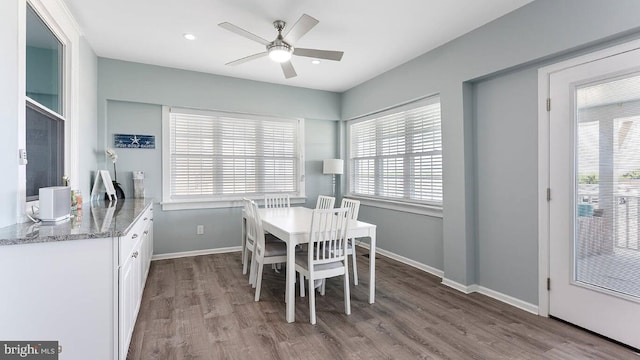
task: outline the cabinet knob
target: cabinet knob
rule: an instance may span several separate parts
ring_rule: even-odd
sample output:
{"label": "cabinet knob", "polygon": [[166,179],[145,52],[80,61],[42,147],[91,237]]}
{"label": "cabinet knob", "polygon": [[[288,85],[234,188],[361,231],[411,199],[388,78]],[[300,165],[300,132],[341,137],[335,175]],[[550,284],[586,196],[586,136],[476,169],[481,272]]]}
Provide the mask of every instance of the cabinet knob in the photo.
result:
{"label": "cabinet knob", "polygon": [[137,258],[138,256],[138,251],[135,251],[132,255],[133,258]]}
{"label": "cabinet knob", "polygon": [[132,236],[132,239],[136,239],[138,236],[137,232],[136,234],[135,232]]}

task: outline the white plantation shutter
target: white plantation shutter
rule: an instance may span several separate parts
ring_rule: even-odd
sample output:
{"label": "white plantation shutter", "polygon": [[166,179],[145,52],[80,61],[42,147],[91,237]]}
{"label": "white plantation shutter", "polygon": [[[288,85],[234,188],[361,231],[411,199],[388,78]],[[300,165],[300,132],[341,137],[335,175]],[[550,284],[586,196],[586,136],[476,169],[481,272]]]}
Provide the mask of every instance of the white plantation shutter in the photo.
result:
{"label": "white plantation shutter", "polygon": [[349,157],[350,193],[355,195],[438,205],[442,205],[442,143],[440,105],[439,97],[433,97],[423,100],[349,123],[350,137],[350,152]]}
{"label": "white plantation shutter", "polygon": [[190,200],[229,200],[254,195],[258,196],[267,193],[288,193],[292,195],[299,195],[300,161],[299,147],[300,119],[276,119],[237,114],[221,113],[171,108],[169,115],[169,189],[169,201]]}

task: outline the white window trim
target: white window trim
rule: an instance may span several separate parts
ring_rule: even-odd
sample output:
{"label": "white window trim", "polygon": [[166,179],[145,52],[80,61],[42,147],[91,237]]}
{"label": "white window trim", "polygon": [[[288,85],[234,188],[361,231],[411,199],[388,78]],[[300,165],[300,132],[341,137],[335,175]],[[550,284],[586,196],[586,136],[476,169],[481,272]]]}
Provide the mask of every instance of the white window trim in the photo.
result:
{"label": "white window trim", "polygon": [[345,197],[356,199],[360,201],[362,205],[391,210],[428,216],[438,218],[443,218],[443,213],[442,206],[437,206],[420,203],[415,203],[404,201],[399,201],[368,197],[352,194],[347,194]]}
{"label": "white window trim", "polygon": [[[171,178],[170,170],[171,166],[170,161],[171,152],[170,141],[170,109],[174,109],[192,114],[209,115],[215,114],[240,115],[256,119],[283,119],[262,115],[228,112],[213,110],[203,110],[166,106],[162,106],[162,141],[166,146],[162,146],[162,199],[161,203],[163,211],[200,209],[223,208],[238,207],[242,206],[242,201],[237,195],[226,199],[208,200],[200,200],[196,199],[190,200],[172,200],[170,194],[170,185]],[[300,118],[294,118],[299,121],[298,131],[299,177],[298,181],[299,191],[298,195],[291,197],[291,204],[301,204],[306,202],[305,181],[305,155],[304,151],[305,147],[304,140],[304,119]],[[262,197],[249,197],[255,200],[262,200]]]}
{"label": "white window trim", "polygon": [[[19,30],[18,49],[26,49],[26,12],[28,3],[44,21],[63,44],[64,74],[62,86],[64,100],[63,107],[63,118],[65,122],[65,147],[64,172],[70,177],[72,186],[77,188],[79,180],[79,87],[80,76],[79,61],[80,57],[79,48],[81,33],[80,28],[64,3],[59,0],[21,0],[19,8]],[[26,51],[19,51],[18,68],[19,78],[18,82],[19,100],[18,127],[18,149],[26,149]],[[37,201],[26,203],[26,166],[22,165],[18,167],[18,199],[17,216],[18,222],[28,222],[25,212],[38,205]]]}
{"label": "white window trim", "polygon": [[393,106],[374,112],[347,120],[346,125],[346,149],[347,159],[346,186],[348,190],[344,197],[346,197],[360,200],[362,205],[369,206],[391,210],[417,214],[439,218],[443,218],[443,205],[424,202],[416,202],[399,199],[395,199],[379,197],[370,197],[359,194],[354,194],[350,192],[351,163],[349,156],[351,149],[351,125],[360,122],[380,117],[410,109],[424,105],[429,104],[432,98],[440,95],[436,93]]}

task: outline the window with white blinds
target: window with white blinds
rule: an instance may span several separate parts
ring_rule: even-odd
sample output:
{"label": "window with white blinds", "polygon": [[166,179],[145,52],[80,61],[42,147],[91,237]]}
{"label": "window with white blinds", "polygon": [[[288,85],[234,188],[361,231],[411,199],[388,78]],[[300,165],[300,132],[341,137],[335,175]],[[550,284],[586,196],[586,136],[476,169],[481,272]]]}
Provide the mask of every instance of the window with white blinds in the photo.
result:
{"label": "window with white blinds", "polygon": [[349,193],[355,196],[368,197],[441,206],[443,195],[442,166],[442,145],[440,99],[436,96],[350,122],[349,127],[350,146],[349,151]]}
{"label": "window with white blinds", "polygon": [[168,140],[165,133],[165,147],[164,162],[169,174],[165,174],[163,189],[165,202],[195,202],[239,199],[243,197],[260,196],[267,193],[287,193],[293,196],[303,196],[301,186],[301,135],[302,120],[263,117],[241,114],[201,111],[186,109],[168,108],[164,128],[168,133]]}

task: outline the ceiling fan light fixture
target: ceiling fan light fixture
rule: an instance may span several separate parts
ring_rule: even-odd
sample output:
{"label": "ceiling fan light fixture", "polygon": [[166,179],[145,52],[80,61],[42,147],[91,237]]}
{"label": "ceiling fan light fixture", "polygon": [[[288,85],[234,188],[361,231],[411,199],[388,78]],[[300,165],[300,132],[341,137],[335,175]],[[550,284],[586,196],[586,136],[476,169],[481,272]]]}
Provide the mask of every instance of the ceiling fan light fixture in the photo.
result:
{"label": "ceiling fan light fixture", "polygon": [[268,52],[270,58],[274,61],[281,63],[289,61],[291,59],[293,48],[287,44],[283,43],[278,44],[273,44],[267,47]]}

